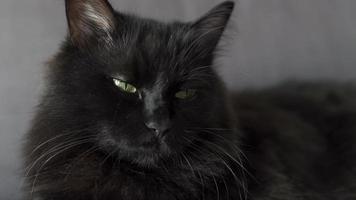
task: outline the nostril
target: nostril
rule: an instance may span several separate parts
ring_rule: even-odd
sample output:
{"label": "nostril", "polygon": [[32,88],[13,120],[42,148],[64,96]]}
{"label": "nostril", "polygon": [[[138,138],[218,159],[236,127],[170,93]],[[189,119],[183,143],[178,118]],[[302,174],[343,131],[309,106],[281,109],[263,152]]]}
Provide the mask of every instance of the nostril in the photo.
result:
{"label": "nostril", "polygon": [[156,127],[158,126],[153,122],[146,122],[145,124],[147,128],[148,128],[154,131],[157,131]]}
{"label": "nostril", "polygon": [[145,123],[146,127],[154,132],[157,137],[163,137],[170,129],[170,128],[167,123],[161,123],[161,124],[154,122],[147,122],[149,123]]}
{"label": "nostril", "polygon": [[156,133],[154,134],[159,134],[159,131],[157,127],[156,123],[152,122],[147,122],[149,123],[145,123],[146,127],[152,131]]}

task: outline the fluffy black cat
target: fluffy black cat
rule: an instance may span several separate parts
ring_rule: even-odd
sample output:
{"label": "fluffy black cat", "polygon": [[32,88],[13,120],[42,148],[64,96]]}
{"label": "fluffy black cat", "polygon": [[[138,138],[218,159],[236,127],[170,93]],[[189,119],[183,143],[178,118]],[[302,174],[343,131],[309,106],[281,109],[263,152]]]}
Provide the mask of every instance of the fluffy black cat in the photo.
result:
{"label": "fluffy black cat", "polygon": [[53,200],[207,200],[266,199],[356,199],[355,165],[356,151],[354,145],[356,141],[356,92],[354,88],[342,89],[345,86],[305,85],[292,84],[268,90],[244,92],[234,95],[228,93],[212,65],[217,45],[229,19],[234,6],[233,2],[222,3],[194,22],[186,23],[177,22],[165,23],[116,12],[106,0],[66,0],[66,8],[70,35],[48,67],[47,86],[31,128],[27,136],[24,153],[28,199]]}

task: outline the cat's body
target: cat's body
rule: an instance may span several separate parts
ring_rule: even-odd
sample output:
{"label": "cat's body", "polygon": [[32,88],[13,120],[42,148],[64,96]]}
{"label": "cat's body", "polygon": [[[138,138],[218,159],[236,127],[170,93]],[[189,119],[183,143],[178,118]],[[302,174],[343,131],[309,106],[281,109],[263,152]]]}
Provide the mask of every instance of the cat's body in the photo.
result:
{"label": "cat's body", "polygon": [[235,107],[238,113],[240,125],[245,135],[245,153],[249,160],[250,170],[256,179],[250,179],[250,193],[253,199],[298,199],[325,200],[332,199],[349,200],[356,198],[356,144],[356,89],[353,84],[323,83],[289,83],[281,86],[259,91],[246,91],[235,96],[236,102]]}
{"label": "cat's body", "polygon": [[115,12],[106,0],[67,0],[66,4],[70,36],[62,46],[61,51],[49,65],[47,87],[28,135],[25,147],[25,161],[28,198],[46,200],[167,200],[264,199],[342,199],[353,198],[355,171],[355,133],[355,89],[344,93],[338,88],[328,91],[318,86],[291,86],[256,92],[247,92],[232,96],[228,94],[213,67],[212,63],[216,46],[232,11],[233,3],[226,2],[216,7],[194,23],[162,23]]}

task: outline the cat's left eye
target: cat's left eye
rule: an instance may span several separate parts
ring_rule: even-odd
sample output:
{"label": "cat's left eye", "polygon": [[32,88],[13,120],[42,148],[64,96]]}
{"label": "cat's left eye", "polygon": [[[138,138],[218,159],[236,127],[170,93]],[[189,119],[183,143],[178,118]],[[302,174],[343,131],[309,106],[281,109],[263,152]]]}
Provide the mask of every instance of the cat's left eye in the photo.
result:
{"label": "cat's left eye", "polygon": [[128,83],[117,79],[113,79],[115,85],[121,90],[128,93],[135,93],[137,92],[137,88],[134,86]]}
{"label": "cat's left eye", "polygon": [[187,89],[180,91],[175,94],[175,96],[176,98],[184,100],[193,98],[196,94],[197,90],[193,89]]}

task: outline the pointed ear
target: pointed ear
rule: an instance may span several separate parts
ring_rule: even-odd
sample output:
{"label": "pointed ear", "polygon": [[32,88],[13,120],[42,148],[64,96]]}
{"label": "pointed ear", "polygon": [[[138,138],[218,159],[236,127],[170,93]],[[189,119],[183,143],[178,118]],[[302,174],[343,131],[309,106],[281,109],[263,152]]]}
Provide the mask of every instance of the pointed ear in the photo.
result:
{"label": "pointed ear", "polygon": [[234,8],[234,2],[230,1],[226,1],[211,9],[209,12],[192,24],[192,27],[195,32],[195,34],[203,41],[201,42],[206,42],[211,47],[215,48],[219,41],[225,29]]}
{"label": "pointed ear", "polygon": [[89,42],[94,40],[98,40],[108,42],[108,43],[112,41],[111,35],[115,28],[115,24],[114,11],[113,9],[107,0],[66,0],[66,11],[68,23],[70,34],[71,39],[75,45],[80,46],[85,46]]}

